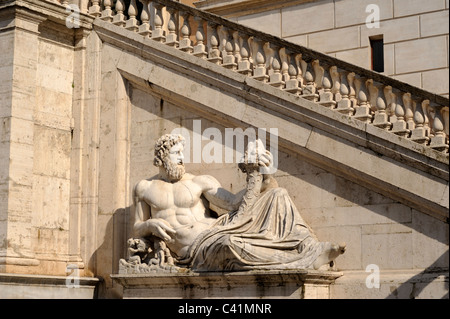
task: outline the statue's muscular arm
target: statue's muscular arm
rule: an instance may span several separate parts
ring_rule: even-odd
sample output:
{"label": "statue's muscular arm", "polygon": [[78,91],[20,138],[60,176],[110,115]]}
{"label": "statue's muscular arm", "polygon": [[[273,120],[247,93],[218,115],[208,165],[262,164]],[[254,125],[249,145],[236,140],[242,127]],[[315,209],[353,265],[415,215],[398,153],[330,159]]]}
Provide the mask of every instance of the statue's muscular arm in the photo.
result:
{"label": "statue's muscular arm", "polygon": [[133,192],[135,207],[135,220],[134,229],[136,236],[140,237],[144,237],[154,235],[162,239],[167,241],[171,240],[171,236],[167,233],[175,234],[176,232],[169,224],[168,222],[162,219],[153,219],[151,215],[151,208],[145,200],[145,194],[151,186],[151,181],[144,180],[135,185],[134,192]]}
{"label": "statue's muscular arm", "polygon": [[200,175],[202,176],[197,176],[192,180],[203,188],[203,194],[208,201],[213,204],[225,210],[229,211],[233,211],[238,209],[246,190],[245,189],[238,193],[234,194],[230,192],[223,188],[219,182],[213,177],[208,175]]}

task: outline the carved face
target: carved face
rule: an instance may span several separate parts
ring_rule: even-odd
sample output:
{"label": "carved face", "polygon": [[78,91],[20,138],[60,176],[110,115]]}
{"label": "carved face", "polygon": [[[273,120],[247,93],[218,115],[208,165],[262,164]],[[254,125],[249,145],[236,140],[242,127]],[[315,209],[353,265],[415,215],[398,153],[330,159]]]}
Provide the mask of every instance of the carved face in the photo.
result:
{"label": "carved face", "polygon": [[184,147],[181,143],[177,143],[171,148],[170,148],[168,157],[171,162],[177,165],[179,165],[183,164],[184,158],[183,152],[184,148]]}
{"label": "carved face", "polygon": [[177,143],[171,148],[170,148],[168,156],[165,157],[163,161],[164,168],[165,168],[168,175],[171,180],[180,180],[183,176],[185,172],[183,151],[184,147],[181,143]]}

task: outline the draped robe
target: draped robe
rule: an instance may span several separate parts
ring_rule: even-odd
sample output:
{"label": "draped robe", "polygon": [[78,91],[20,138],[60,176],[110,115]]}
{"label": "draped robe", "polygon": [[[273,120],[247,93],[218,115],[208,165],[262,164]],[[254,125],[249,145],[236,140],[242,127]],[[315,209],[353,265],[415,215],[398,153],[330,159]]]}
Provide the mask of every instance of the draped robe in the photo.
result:
{"label": "draped robe", "polygon": [[177,261],[181,265],[185,265],[196,271],[232,271],[258,269],[305,269],[310,268],[318,256],[322,253],[324,243],[319,242],[309,227],[304,221],[285,189],[281,188],[274,188],[266,191],[258,196],[254,203],[241,215],[226,214],[222,216],[208,229],[199,234],[190,247],[186,255]]}

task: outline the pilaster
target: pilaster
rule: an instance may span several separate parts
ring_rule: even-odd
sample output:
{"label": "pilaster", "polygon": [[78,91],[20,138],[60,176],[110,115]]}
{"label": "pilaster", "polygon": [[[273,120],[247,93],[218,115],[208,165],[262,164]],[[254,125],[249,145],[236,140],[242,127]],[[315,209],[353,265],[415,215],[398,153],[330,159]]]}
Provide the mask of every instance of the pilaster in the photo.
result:
{"label": "pilaster", "polygon": [[8,174],[2,177],[1,183],[3,192],[2,201],[5,209],[0,220],[3,237],[0,253],[0,272],[21,272],[22,266],[35,266],[40,263],[35,257],[32,247],[32,199],[34,143],[34,106],[36,102],[36,77],[38,57],[39,25],[46,20],[45,16],[28,10],[24,8],[10,7],[7,14],[2,16],[9,20],[5,27],[0,30],[0,34],[8,38],[8,50],[6,59],[1,61],[10,73],[11,85],[2,89],[7,97],[0,105],[4,130],[1,137],[2,143],[1,147],[8,152],[9,156],[2,156],[2,165],[8,166]]}

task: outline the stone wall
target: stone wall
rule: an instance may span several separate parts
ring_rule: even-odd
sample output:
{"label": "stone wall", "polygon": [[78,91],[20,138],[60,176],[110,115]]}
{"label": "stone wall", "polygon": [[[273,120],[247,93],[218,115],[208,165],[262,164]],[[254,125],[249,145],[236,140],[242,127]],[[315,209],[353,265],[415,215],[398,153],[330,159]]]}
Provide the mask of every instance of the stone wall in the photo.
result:
{"label": "stone wall", "polygon": [[[152,165],[154,141],[160,136],[182,126],[193,136],[195,121],[201,121],[201,131],[215,127],[224,137],[226,128],[277,128],[280,134],[277,179],[281,187],[286,188],[306,222],[314,229],[321,241],[346,241],[347,252],[337,260],[336,269],[344,271],[344,276],[338,279],[331,292],[333,298],[444,297],[448,291],[448,241],[448,215],[439,213],[448,209],[448,155],[402,139],[382,130],[372,129],[358,121],[260,82],[106,22],[82,16],[84,27],[77,31],[64,27],[65,8],[44,2],[29,0],[0,11],[0,66],[0,273],[37,274],[33,282],[63,285],[68,265],[78,268],[81,276],[103,278],[99,295],[103,297],[121,297],[121,287],[114,285],[109,276],[118,272],[118,260],[126,256],[125,241],[131,236],[134,217],[132,190],[137,181],[156,175],[156,168]],[[245,179],[235,164],[203,163],[186,163],[188,173],[214,175],[226,189],[236,193],[245,186]],[[366,267],[373,263],[380,268],[381,288],[371,289],[366,287]],[[2,282],[15,278],[23,283],[27,276],[3,276]],[[89,293],[97,282],[90,282]],[[203,147],[211,141],[203,139]]]}
{"label": "stone wall", "polygon": [[[344,242],[348,244],[347,252],[336,260],[336,266],[340,271],[349,272],[353,277],[340,279],[332,286],[333,298],[376,298],[397,297],[408,298],[412,293],[417,297],[443,297],[446,293],[445,281],[441,273],[426,280],[418,280],[420,287],[414,288],[414,283],[405,283],[405,274],[409,274],[408,280],[424,271],[435,271],[448,267],[448,229],[447,225],[365,187],[335,175],[310,163],[299,155],[279,152],[279,169],[275,175],[280,186],[286,188],[303,217],[322,241]],[[187,128],[193,136],[192,121],[197,119],[202,121],[203,130],[210,127],[218,128],[225,137],[224,127],[185,110],[181,107],[165,102],[159,97],[153,96],[138,89],[132,89],[132,105],[130,165],[130,187],[142,179],[150,177],[157,173],[157,169],[152,165],[153,147],[149,141],[178,127]],[[187,171],[194,174],[210,174],[220,181],[225,188],[235,193],[244,187],[245,177],[238,170],[236,164],[192,164],[186,164]],[[364,282],[369,274],[365,272],[367,265],[376,264],[385,280],[379,289],[368,289]],[[133,219],[134,207],[130,201],[130,220]]]}
{"label": "stone wall", "polygon": [[[448,229],[447,224],[377,192],[368,185],[356,183],[331,170],[319,167],[300,154],[283,149],[278,153],[279,165],[276,177],[281,187],[286,188],[305,220],[314,230],[321,241],[345,241],[348,245],[348,251],[337,260],[336,268],[351,275],[338,280],[332,288],[332,298],[409,298],[411,294],[415,297],[443,297],[446,293],[446,280],[441,271],[447,267],[446,258],[448,254]],[[217,128],[225,137],[225,128],[239,128],[231,119],[181,102],[169,92],[161,91],[161,86],[192,99],[197,96],[197,103],[208,101],[218,107],[250,111],[249,101],[237,99],[217,87],[209,86],[199,78],[180,73],[170,79],[164,76],[169,70],[163,65],[129,56],[114,45],[104,43],[102,51],[103,60],[102,75],[104,91],[100,117],[99,218],[98,249],[92,258],[96,267],[95,273],[105,278],[106,290],[110,292],[119,289],[106,275],[117,272],[117,260],[125,255],[124,240],[131,235],[134,216],[132,189],[139,180],[149,178],[157,174],[157,169],[152,165],[155,139],[178,128],[186,128],[193,139],[194,133],[194,121],[201,121],[201,132],[209,128]],[[237,192],[245,186],[245,178],[239,171],[236,164],[202,163],[186,163],[186,170],[193,174],[209,174],[217,178],[227,190]],[[369,289],[366,285],[366,267],[373,264],[379,267],[382,276],[381,288]],[[273,126],[281,129],[282,121],[276,123],[260,112],[257,121],[266,124],[266,130]],[[438,271],[435,277],[420,274]],[[204,138],[202,145],[207,145],[211,141]],[[221,144],[223,155],[227,149]],[[190,148],[191,160],[193,151],[191,143]]]}
{"label": "stone wall", "polygon": [[[11,272],[23,272],[22,266],[27,266],[27,273],[65,274],[68,251],[71,143],[74,55],[72,31],[61,29],[59,24],[48,22],[32,25],[42,18],[25,12],[15,18],[16,29],[2,32],[5,59],[2,63],[2,82],[7,91],[3,93],[1,109],[3,126],[2,139],[2,156],[7,156],[2,163],[2,169],[8,173],[2,175],[2,185],[5,189],[2,193],[2,223],[4,227],[2,243],[6,260],[4,267]],[[25,257],[32,258],[19,261]],[[17,265],[10,268],[8,264]],[[21,21],[21,17],[29,19]]]}
{"label": "stone wall", "polygon": [[[57,274],[64,274],[68,257],[69,227],[69,215],[71,168],[71,162],[73,118],[72,110],[74,66],[74,41],[71,32],[64,34],[58,24],[42,24],[38,47],[38,56],[36,80],[36,95],[37,99],[34,110],[34,115],[33,192],[33,213],[32,226],[35,245],[34,250],[44,269],[50,267],[45,273]],[[59,269],[51,269],[55,264],[59,264]]]}
{"label": "stone wall", "polygon": [[[423,1],[397,0],[355,0],[335,1],[331,0],[309,1],[246,1],[199,1],[193,4],[197,7],[226,17],[234,21],[330,55],[365,68],[371,69],[370,38],[382,35],[384,42],[384,57],[385,67],[384,74],[413,85],[448,97],[449,91],[448,75],[449,71],[448,41],[449,27],[449,2],[444,0]],[[378,5],[380,21],[379,27],[367,28],[366,19],[374,11],[366,9],[368,5]]]}

